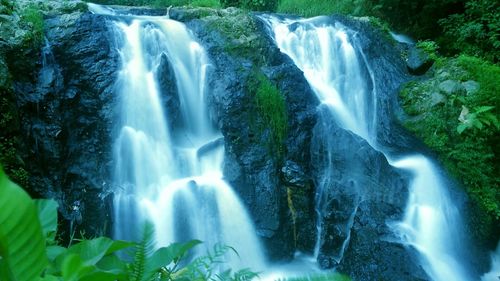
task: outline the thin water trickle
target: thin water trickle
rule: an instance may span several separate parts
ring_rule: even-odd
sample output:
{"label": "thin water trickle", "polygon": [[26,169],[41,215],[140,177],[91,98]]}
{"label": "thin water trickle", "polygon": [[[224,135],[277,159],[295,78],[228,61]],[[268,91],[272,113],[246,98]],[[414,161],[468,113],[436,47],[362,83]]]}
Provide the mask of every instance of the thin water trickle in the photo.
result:
{"label": "thin water trickle", "polygon": [[[366,140],[371,146],[384,153],[393,166],[413,172],[414,176],[411,182],[410,195],[403,221],[396,224],[394,231],[402,235],[402,242],[413,246],[421,253],[421,262],[426,271],[433,280],[440,281],[456,280],[460,281],[471,280],[456,251],[460,246],[459,234],[461,230],[460,214],[449,198],[446,187],[441,181],[430,160],[421,155],[406,157],[397,161],[391,160],[383,147],[377,145],[377,100],[375,88],[376,82],[362,51],[357,45],[355,32],[338,23],[329,25],[318,19],[282,20],[272,16],[262,16],[272,31],[275,42],[282,52],[288,55],[303,72],[321,104],[321,108],[328,107],[340,126],[351,131]],[[332,165],[325,165],[324,170],[318,182],[316,201],[316,209],[318,214],[317,227],[318,231],[315,254],[317,257],[321,243],[323,202],[322,198],[329,189],[329,179]],[[342,259],[342,252],[349,240],[348,235],[344,242],[339,258]],[[322,114],[320,114],[318,122],[322,122]],[[324,153],[331,154],[330,150]]]}

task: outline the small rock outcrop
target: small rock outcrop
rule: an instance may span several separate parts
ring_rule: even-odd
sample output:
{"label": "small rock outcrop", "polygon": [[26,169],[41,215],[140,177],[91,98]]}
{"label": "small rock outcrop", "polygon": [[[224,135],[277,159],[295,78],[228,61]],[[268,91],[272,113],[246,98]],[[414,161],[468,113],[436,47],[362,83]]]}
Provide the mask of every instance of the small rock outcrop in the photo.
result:
{"label": "small rock outcrop", "polygon": [[418,75],[422,75],[426,73],[432,65],[433,65],[434,61],[427,52],[419,48],[411,46],[408,51],[407,66],[408,70],[411,74]]}

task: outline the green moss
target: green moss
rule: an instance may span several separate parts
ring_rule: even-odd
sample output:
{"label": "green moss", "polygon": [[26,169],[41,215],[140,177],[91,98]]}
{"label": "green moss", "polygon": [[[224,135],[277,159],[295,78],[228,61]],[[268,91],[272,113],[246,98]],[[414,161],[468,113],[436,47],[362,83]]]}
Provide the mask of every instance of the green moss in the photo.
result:
{"label": "green moss", "polygon": [[269,128],[272,133],[272,145],[276,148],[279,155],[283,154],[285,150],[284,142],[287,134],[287,114],[285,100],[283,96],[274,84],[262,73],[257,73],[256,78],[257,85],[255,93],[255,102],[258,112],[262,119],[264,126]]}
{"label": "green moss", "polygon": [[265,40],[258,31],[258,28],[254,19],[248,12],[240,9],[228,9],[224,10],[219,10],[217,15],[210,16],[203,19],[211,30],[219,33],[225,40],[224,51],[236,58],[240,60],[246,60],[256,67],[262,66],[266,64],[266,57],[263,52],[267,49]]}
{"label": "green moss", "polygon": [[[474,57],[461,56],[455,59],[447,59],[441,58],[442,64],[435,72],[433,77],[427,80],[408,83],[400,93],[401,104],[410,118],[404,121],[404,125],[422,139],[424,143],[437,153],[441,161],[454,176],[461,181],[469,194],[492,218],[500,219],[500,194],[499,179],[497,174],[500,169],[498,158],[500,141],[498,124],[488,119],[479,119],[481,109],[489,108],[487,112],[496,120],[499,112],[495,105],[499,105],[500,81],[500,67]],[[431,106],[429,102],[433,93],[439,92],[439,83],[447,80],[452,80],[458,83],[470,80],[478,82],[480,86],[478,92],[466,94],[462,92],[453,93],[446,96],[442,91],[445,99],[442,103]],[[460,133],[459,127],[470,118],[475,115],[483,124],[477,127],[472,127]],[[462,114],[462,121],[458,120]]]}
{"label": "green moss", "polygon": [[24,39],[26,43],[30,44],[33,46],[37,46],[43,42],[44,33],[43,32],[44,28],[44,24],[43,15],[39,8],[34,5],[30,5],[20,11],[20,17],[25,28],[29,30]]}

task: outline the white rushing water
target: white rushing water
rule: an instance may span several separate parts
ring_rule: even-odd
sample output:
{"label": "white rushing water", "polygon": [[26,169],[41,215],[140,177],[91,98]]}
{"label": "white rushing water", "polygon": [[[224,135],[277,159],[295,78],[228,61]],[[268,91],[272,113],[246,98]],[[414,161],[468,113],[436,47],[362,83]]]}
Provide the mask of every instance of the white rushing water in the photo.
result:
{"label": "white rushing water", "polygon": [[[164,246],[172,242],[196,239],[203,240],[205,248],[210,249],[217,243],[233,246],[241,256],[227,255],[228,266],[234,269],[250,267],[257,272],[265,267],[265,259],[252,222],[234,191],[222,178],[223,149],[220,132],[215,129],[208,114],[205,99],[206,74],[209,62],[204,50],[184,24],[163,17],[133,17],[129,23],[116,21],[116,40],[122,43],[120,50],[122,65],[117,84],[117,93],[121,102],[120,120],[117,125],[119,129],[114,146],[115,172],[115,183],[120,188],[115,193],[114,205],[115,211],[115,225],[114,234],[116,239],[135,239],[134,228],[146,219],[154,223],[158,245]],[[165,112],[157,76],[162,56],[167,58],[175,74],[180,104],[181,125],[174,130],[168,126],[171,112]]]}
{"label": "white rushing water", "polygon": [[[348,129],[372,143],[376,125],[374,113],[376,105],[375,93],[367,86],[361,69],[364,65],[364,57],[359,58],[354,46],[349,42],[350,31],[341,24],[331,25],[315,25],[314,19],[297,21],[289,20],[280,21],[275,18],[267,18],[273,29],[275,41],[281,51],[288,55],[303,72],[305,77],[321,102],[321,107],[327,107],[343,127]],[[331,161],[324,168],[322,179],[318,180],[318,184],[316,192],[316,213],[320,219],[326,205],[324,197],[329,190],[332,167]],[[322,220],[317,219],[317,236],[314,254],[317,258],[320,250],[322,231]],[[335,253],[337,263],[341,260],[349,239],[344,240],[343,246],[339,253]],[[352,225],[355,213],[353,213],[349,224]]]}
{"label": "white rushing water", "polygon": [[[384,148],[379,148],[376,141],[377,129],[376,123],[377,115],[376,93],[373,89],[376,82],[362,51],[356,45],[356,33],[339,23],[333,25],[325,24],[319,19],[282,20],[271,16],[264,16],[272,31],[276,43],[282,52],[288,55],[302,71],[321,103],[322,107],[326,106],[342,127],[353,132],[363,138],[373,147],[384,152]],[[460,249],[460,214],[449,198],[447,191],[430,160],[421,155],[405,157],[396,161],[389,160],[393,166],[410,171],[415,175],[411,181],[410,196],[403,220],[395,225],[395,231],[401,235],[402,242],[413,246],[420,252],[422,266],[434,281],[460,281],[471,280],[454,249]],[[317,212],[322,212],[321,198],[328,189],[320,186],[316,199]],[[322,232],[318,222],[318,233]],[[335,169],[328,165],[325,169]],[[324,174],[328,177],[328,170]],[[318,240],[322,237],[318,234]],[[321,241],[317,241],[317,247]]]}
{"label": "white rushing water", "polygon": [[500,241],[495,252],[491,254],[491,267],[489,272],[484,274],[481,278],[481,281],[499,281],[500,279]]}

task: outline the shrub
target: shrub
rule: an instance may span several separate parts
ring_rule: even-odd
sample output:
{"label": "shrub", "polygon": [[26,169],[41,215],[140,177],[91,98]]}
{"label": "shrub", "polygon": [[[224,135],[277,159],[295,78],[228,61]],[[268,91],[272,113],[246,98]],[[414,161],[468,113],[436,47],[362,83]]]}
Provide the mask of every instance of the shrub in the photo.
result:
{"label": "shrub", "polygon": [[278,5],[278,1],[276,0],[220,0],[221,6],[225,8],[230,7],[236,7],[245,9],[249,10],[260,11],[268,11],[272,12],[277,10],[276,9]]}
{"label": "shrub", "polygon": [[318,0],[313,2],[306,0],[280,0],[277,11],[281,13],[287,13],[299,15],[305,17],[310,17],[322,15],[338,14],[353,15],[357,16],[364,15],[368,15],[368,8],[369,2],[365,0],[356,0],[352,1],[344,0],[335,1],[327,0]]}
{"label": "shrub", "polygon": [[221,6],[220,2],[217,0],[195,0],[191,2],[191,5],[197,7],[203,7],[216,8],[220,8]]}
{"label": "shrub", "polygon": [[34,5],[30,5],[20,11],[20,17],[23,23],[30,31],[26,36],[25,39],[26,42],[35,46],[40,45],[43,41],[44,35],[43,30],[44,32],[44,22],[43,15],[39,8]]}
{"label": "shrub", "polygon": [[446,47],[452,51],[464,53],[470,55],[483,57],[493,62],[500,62],[500,6],[496,0],[471,0],[466,2],[465,7],[465,12],[453,14],[439,21],[440,25],[444,28],[444,37],[441,39]]}

